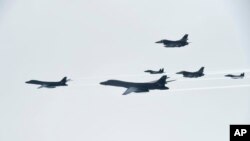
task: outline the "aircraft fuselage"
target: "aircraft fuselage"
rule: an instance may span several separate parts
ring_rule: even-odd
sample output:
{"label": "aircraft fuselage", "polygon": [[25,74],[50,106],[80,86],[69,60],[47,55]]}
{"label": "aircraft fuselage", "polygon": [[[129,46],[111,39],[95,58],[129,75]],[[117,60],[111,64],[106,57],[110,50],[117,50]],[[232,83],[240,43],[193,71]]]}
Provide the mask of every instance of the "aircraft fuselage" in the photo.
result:
{"label": "aircraft fuselage", "polygon": [[41,81],[35,80],[31,80],[26,82],[28,84],[42,85],[38,88],[46,87],[47,88],[54,88],[60,86],[69,86],[65,83],[60,81],[58,82],[51,82]]}
{"label": "aircraft fuselage", "polygon": [[178,74],[182,74],[184,78],[185,77],[192,78],[196,78],[204,76],[204,73],[198,72],[190,72],[186,71],[182,71],[177,73]]}
{"label": "aircraft fuselage", "polygon": [[109,81],[102,82],[99,84],[106,85],[114,86],[127,88],[134,87],[142,89],[149,89],[147,90],[152,89],[169,89],[164,85],[163,85],[156,83],[153,82],[149,83],[151,82],[147,83],[138,83],[128,82],[117,80],[107,80]]}

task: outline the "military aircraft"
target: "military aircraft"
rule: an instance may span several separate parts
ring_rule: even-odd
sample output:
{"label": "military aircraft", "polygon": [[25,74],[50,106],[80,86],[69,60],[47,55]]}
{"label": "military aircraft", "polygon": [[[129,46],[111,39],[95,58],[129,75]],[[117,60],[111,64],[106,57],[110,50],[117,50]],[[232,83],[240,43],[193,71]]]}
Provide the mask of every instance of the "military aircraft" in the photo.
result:
{"label": "military aircraft", "polygon": [[167,81],[165,80],[169,78],[165,75],[158,80],[152,82],[140,83],[128,82],[117,80],[110,80],[99,83],[102,85],[109,85],[111,86],[124,87],[128,89],[122,94],[125,95],[126,95],[133,92],[137,93],[144,92],[149,92],[149,90],[153,90],[157,89],[161,90],[165,90],[170,89],[164,85],[168,82],[176,81],[174,80]]}
{"label": "military aircraft", "polygon": [[235,75],[229,74],[224,76],[227,77],[231,77],[233,79],[240,79],[244,78],[245,74],[246,73],[242,73],[239,75]]}
{"label": "military aircraft", "polygon": [[189,44],[189,42],[187,42],[188,38],[188,34],[185,34],[182,38],[182,39],[175,41],[169,40],[165,40],[165,39],[155,42],[156,43],[162,43],[165,45],[163,46],[169,48],[182,47]]}
{"label": "military aircraft", "polygon": [[175,73],[177,74],[181,74],[184,76],[182,77],[195,78],[204,76],[204,75],[203,71],[204,73],[204,67],[201,67],[198,71],[194,72],[182,71]]}
{"label": "military aircraft", "polygon": [[69,86],[66,84],[68,81],[72,81],[69,79],[66,78],[68,77],[64,77],[61,81],[55,82],[50,82],[42,81],[34,80],[26,81],[25,83],[30,84],[41,85],[41,86],[37,88],[44,88],[42,87],[50,88],[54,88],[60,86]]}
{"label": "military aircraft", "polygon": [[159,71],[147,70],[143,72],[147,72],[151,74],[159,74],[164,73],[164,68],[160,69]]}

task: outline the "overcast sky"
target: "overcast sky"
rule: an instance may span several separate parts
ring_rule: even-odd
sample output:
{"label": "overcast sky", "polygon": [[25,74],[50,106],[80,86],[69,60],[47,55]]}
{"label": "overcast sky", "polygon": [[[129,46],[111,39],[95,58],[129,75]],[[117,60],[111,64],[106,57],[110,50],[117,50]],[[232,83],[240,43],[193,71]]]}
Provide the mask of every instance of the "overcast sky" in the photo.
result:
{"label": "overcast sky", "polygon": [[[177,0],[173,1],[167,0],[104,0],[11,0],[0,0],[0,62],[1,66],[0,97],[0,140],[7,141],[56,141],[80,141],[84,140],[93,141],[153,141],[164,141],[168,140],[179,141],[189,140],[196,141],[229,141],[229,124],[250,124],[250,86],[250,58],[249,54],[250,38],[250,9],[248,0],[191,0],[187,1]],[[170,91],[152,91],[148,93],[121,95],[126,89],[121,88],[100,86],[99,82],[111,79],[139,82],[152,81],[158,79],[162,75],[150,75],[142,72],[147,69],[153,69],[157,70],[164,67],[168,75],[178,81],[168,84]],[[24,82],[31,79],[54,81],[61,80],[65,75],[72,79],[68,86],[54,89],[37,89],[37,86],[24,84]],[[178,40],[185,34],[189,34],[190,45],[176,49],[168,49],[154,42],[163,39]],[[181,70],[197,71],[201,66],[205,67],[205,77],[198,79],[184,79],[174,73]],[[226,73],[239,73],[244,71],[247,73],[246,79],[240,80],[227,79],[222,76]]]}

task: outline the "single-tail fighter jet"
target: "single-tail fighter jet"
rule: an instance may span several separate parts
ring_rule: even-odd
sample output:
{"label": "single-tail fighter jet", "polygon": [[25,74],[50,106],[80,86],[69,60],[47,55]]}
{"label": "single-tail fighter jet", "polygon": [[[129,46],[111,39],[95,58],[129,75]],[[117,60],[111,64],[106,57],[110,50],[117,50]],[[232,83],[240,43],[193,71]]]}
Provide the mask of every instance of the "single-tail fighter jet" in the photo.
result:
{"label": "single-tail fighter jet", "polygon": [[201,67],[198,71],[194,72],[182,71],[175,73],[177,74],[181,74],[184,76],[182,77],[195,78],[204,76],[204,75],[203,71],[204,73],[204,67]]}
{"label": "single-tail fighter jet", "polygon": [[158,71],[150,70],[143,71],[151,74],[159,74],[164,73],[164,69],[163,68]]}
{"label": "single-tail fighter jet", "polygon": [[188,34],[185,34],[182,38],[182,39],[174,41],[170,40],[168,40],[164,39],[156,42],[154,43],[163,43],[164,45],[164,47],[169,48],[182,47],[189,44],[189,42],[187,42],[188,38]]}
{"label": "single-tail fighter jet", "polygon": [[244,78],[245,74],[246,73],[242,73],[239,75],[235,75],[229,74],[224,76],[227,77],[231,77],[233,79],[240,79]]}
{"label": "single-tail fighter jet", "polygon": [[128,82],[117,80],[110,80],[99,83],[102,85],[107,85],[119,87],[124,87],[128,89],[122,94],[125,95],[126,95],[133,92],[137,93],[144,92],[149,92],[149,90],[153,90],[157,89],[161,90],[165,90],[170,89],[164,85],[168,82],[176,81],[174,80],[167,81],[165,80],[169,78],[165,75],[158,80],[152,82],[140,83]]}
{"label": "single-tail fighter jet", "polygon": [[34,80],[26,81],[25,83],[30,84],[41,85],[41,86],[37,88],[44,88],[42,87],[50,88],[54,88],[60,86],[68,86],[66,83],[71,80],[66,78],[68,77],[64,77],[61,81],[55,82],[48,82],[44,81]]}

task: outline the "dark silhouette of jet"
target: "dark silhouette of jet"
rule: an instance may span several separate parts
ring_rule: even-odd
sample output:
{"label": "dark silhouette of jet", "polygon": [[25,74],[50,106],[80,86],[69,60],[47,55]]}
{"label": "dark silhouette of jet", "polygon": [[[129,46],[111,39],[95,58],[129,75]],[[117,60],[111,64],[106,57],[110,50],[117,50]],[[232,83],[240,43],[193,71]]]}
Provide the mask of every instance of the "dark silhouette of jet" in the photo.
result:
{"label": "dark silhouette of jet", "polygon": [[148,70],[147,70],[143,72],[147,72],[151,74],[159,74],[164,73],[164,69],[163,68],[158,71]]}
{"label": "dark silhouette of jet", "polygon": [[154,43],[162,43],[165,45],[163,46],[169,48],[182,47],[189,44],[189,42],[187,42],[188,38],[188,34],[185,34],[182,38],[182,39],[175,41],[167,40],[163,39],[165,40],[161,40]]}
{"label": "dark silhouette of jet", "polygon": [[165,90],[170,89],[164,85],[168,82],[176,81],[174,80],[167,81],[165,80],[169,78],[165,75],[158,80],[152,82],[142,83],[127,82],[118,80],[110,80],[99,83],[102,85],[109,85],[111,86],[124,87],[128,89],[122,94],[125,95],[126,95],[132,92],[138,93],[143,92],[149,92],[149,90],[153,90],[157,89],[161,90]]}
{"label": "dark silhouette of jet", "polygon": [[194,72],[182,71],[175,73],[177,74],[181,74],[184,76],[182,77],[195,78],[204,76],[204,75],[203,71],[204,73],[204,67],[201,67],[198,71]]}
{"label": "dark silhouette of jet", "polygon": [[246,73],[242,73],[239,75],[235,75],[229,74],[224,76],[227,77],[231,77],[233,79],[240,79],[244,78],[245,74]]}
{"label": "dark silhouette of jet", "polygon": [[71,80],[66,78],[68,77],[64,77],[61,81],[55,82],[50,82],[42,81],[34,80],[26,81],[25,83],[30,84],[41,85],[41,86],[37,88],[44,88],[42,87],[50,88],[54,88],[60,86],[68,86],[66,83]]}

